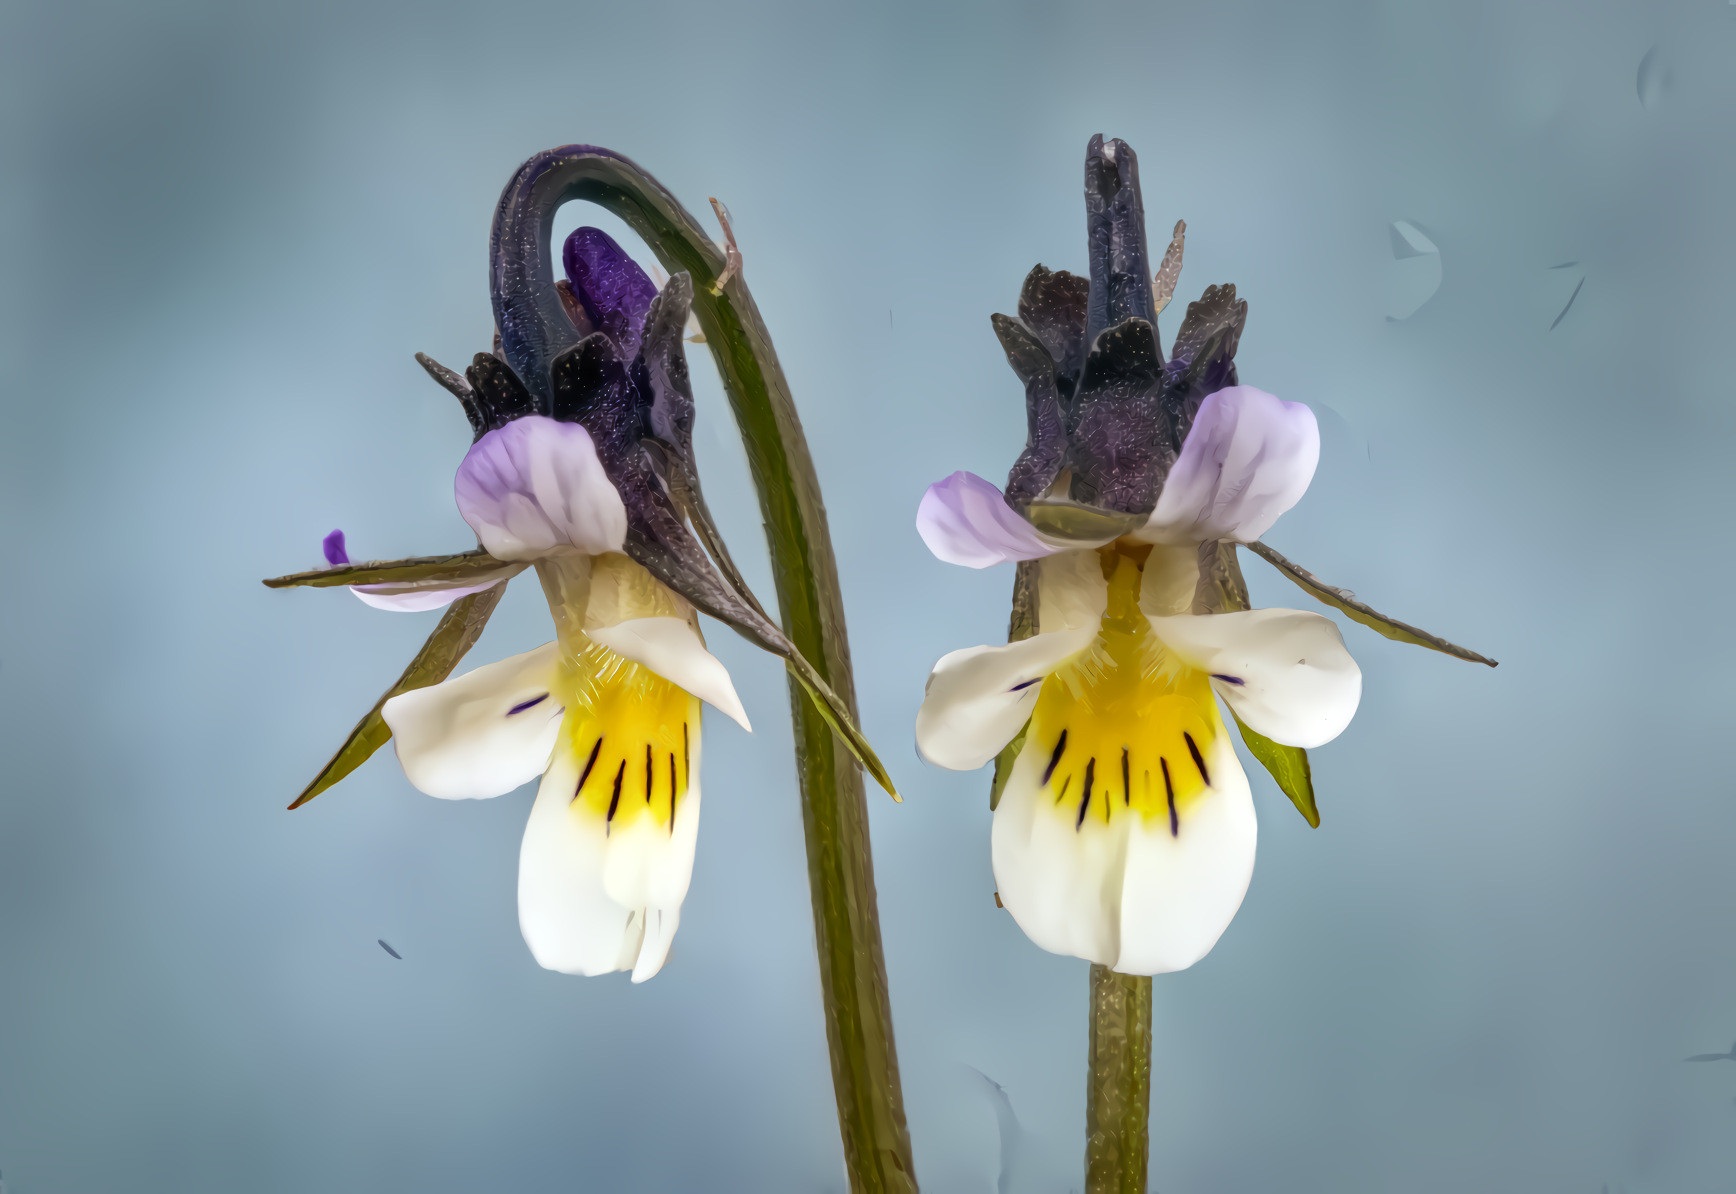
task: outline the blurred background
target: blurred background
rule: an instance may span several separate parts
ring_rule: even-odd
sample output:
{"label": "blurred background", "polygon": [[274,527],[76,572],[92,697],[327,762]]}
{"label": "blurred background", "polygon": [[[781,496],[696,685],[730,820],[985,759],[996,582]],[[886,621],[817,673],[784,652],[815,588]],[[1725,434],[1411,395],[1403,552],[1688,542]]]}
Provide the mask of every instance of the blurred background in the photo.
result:
{"label": "blurred background", "polygon": [[[1082,153],[1091,133],[1123,136],[1139,151],[1153,241],[1189,221],[1179,300],[1230,281],[1251,301],[1241,378],[1318,411],[1326,446],[1315,487],[1266,538],[1332,584],[1503,661],[1494,672],[1344,627],[1367,683],[1354,726],[1313,758],[1324,825],[1312,831],[1260,774],[1261,858],[1244,909],[1211,956],[1156,985],[1152,1184],[1159,1192],[1626,1192],[1727,1190],[1736,1167],[1736,1062],[1682,1064],[1736,1039],[1736,801],[1732,801],[1732,264],[1736,257],[1736,7],[1724,0],[1284,3],[446,3],[9,2],[0,12],[0,548],[11,574],[0,612],[0,1170],[10,1194],[278,1191],[842,1191],[781,668],[722,629],[712,631],[758,730],[709,719],[706,826],[672,962],[647,986],[539,971],[515,926],[516,852],[532,791],[470,804],[421,797],[386,754],[301,811],[283,809],[423,640],[437,615],[384,615],[337,591],[267,592],[258,578],[320,564],[320,536],[342,526],[358,559],[467,548],[450,481],[469,440],[461,410],[412,361],[418,349],[455,365],[489,345],[486,233],[499,187],[537,149],[587,140],[634,156],[698,213],[724,199],[808,431],[837,541],[866,726],[907,794],[902,807],[870,794],[886,950],[911,1129],[925,1191],[990,1192],[1000,1177],[994,1080],[1020,1121],[1007,1190],[1060,1192],[1081,1184],[1087,966],[1033,948],[992,901],[985,774],[946,774],[915,759],[910,730],[928,666],[948,649],[1003,639],[1012,574],[939,565],[911,528],[922,488],[956,468],[1001,478],[1023,442],[1022,394],[989,328],[1034,262],[1083,270]],[[701,466],[724,529],[762,595],[771,591],[747,469],[704,349],[695,349]],[[516,583],[471,661],[527,650],[551,635],[535,584]],[[1308,605],[1300,590],[1247,557],[1256,604]]]}

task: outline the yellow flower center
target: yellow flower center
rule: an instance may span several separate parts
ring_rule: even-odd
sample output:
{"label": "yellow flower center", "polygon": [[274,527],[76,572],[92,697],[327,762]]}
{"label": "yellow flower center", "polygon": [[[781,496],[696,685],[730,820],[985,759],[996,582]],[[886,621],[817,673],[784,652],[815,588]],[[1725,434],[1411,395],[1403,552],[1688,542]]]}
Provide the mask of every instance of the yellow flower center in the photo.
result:
{"label": "yellow flower center", "polygon": [[676,816],[693,778],[693,761],[699,747],[700,701],[652,671],[593,641],[583,629],[639,617],[688,616],[683,603],[628,557],[613,553],[593,558],[579,557],[539,562],[538,569],[555,618],[560,649],[558,673],[553,692],[566,708],[556,751],[567,751],[577,779],[569,807],[575,815],[601,816],[611,833],[646,818],[673,834]]}
{"label": "yellow flower center", "polygon": [[571,804],[575,810],[602,816],[612,831],[648,816],[671,833],[681,800],[688,790],[700,723],[699,700],[640,665],[588,641],[576,657],[570,657],[563,643],[561,672],[555,691],[566,707],[558,749],[568,751],[578,776]]}
{"label": "yellow flower center", "polygon": [[1173,834],[1212,782],[1208,761],[1223,727],[1207,675],[1181,662],[1156,636],[1138,603],[1145,546],[1114,544],[1099,552],[1108,582],[1107,606],[1093,648],[1044,679],[1023,748],[1042,762],[1041,782],[1056,806],[1081,829],[1088,821],[1108,824],[1124,810],[1164,821]]}

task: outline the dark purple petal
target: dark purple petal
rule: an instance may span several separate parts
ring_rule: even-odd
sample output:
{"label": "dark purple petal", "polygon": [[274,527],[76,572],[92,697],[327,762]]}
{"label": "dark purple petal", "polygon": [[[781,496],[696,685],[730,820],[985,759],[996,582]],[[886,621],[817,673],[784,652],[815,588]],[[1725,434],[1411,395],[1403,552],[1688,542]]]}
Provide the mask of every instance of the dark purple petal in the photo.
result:
{"label": "dark purple petal", "polygon": [[1093,344],[1100,333],[1133,317],[1155,324],[1156,318],[1146,243],[1145,223],[1136,156],[1127,144],[1118,139],[1107,142],[1098,134],[1088,144],[1085,174],[1090,281],[1084,343]]}
{"label": "dark purple petal", "polygon": [[1132,318],[1100,334],[1086,358],[1074,402],[1066,416],[1070,463],[1073,469],[1071,496],[1074,501],[1121,513],[1145,514],[1154,508],[1162,482],[1178,452],[1162,407],[1162,361],[1152,324],[1141,318]]}
{"label": "dark purple petal", "polygon": [[[998,313],[990,318],[1010,365],[1026,387],[1028,427],[1027,444],[1009,474],[1006,490],[1007,498],[1015,504],[1026,504],[1046,491],[1065,463],[1067,443],[1062,421],[1062,397],[1058,389],[1055,362],[1045,344],[1025,324]],[[1067,382],[1067,393],[1071,396],[1072,382]]]}
{"label": "dark purple petal", "polygon": [[598,228],[580,227],[569,236],[563,248],[563,265],[575,298],[582,307],[592,327],[607,334],[615,344],[622,359],[630,360],[637,354],[647,312],[657,291],[649,277],[613,239]]}
{"label": "dark purple petal", "polygon": [[1090,281],[1065,271],[1051,271],[1039,264],[1028,275],[1022,288],[1018,306],[1019,319],[1034,332],[1053,360],[1064,398],[1070,397],[1085,352],[1084,333]]}
{"label": "dark purple petal", "polygon": [[603,331],[588,335],[575,346],[556,357],[551,368],[551,415],[557,420],[579,424],[588,430],[611,477],[623,456],[638,452],[644,432],[639,400],[629,372],[630,358],[624,363],[613,340]]}
{"label": "dark purple petal", "polygon": [[334,529],[322,540],[322,548],[324,556],[329,566],[347,565],[350,561],[346,549],[345,534],[341,529]]}
{"label": "dark purple petal", "polygon": [[696,473],[692,447],[694,405],[684,349],[684,332],[692,300],[692,277],[684,271],[674,275],[654,299],[645,321],[640,358],[643,368],[640,397],[647,432],[668,449],[675,452],[690,474]]}
{"label": "dark purple petal", "polygon": [[542,413],[535,398],[525,384],[509,366],[497,356],[487,353],[477,353],[466,371],[466,377],[472,389],[475,402],[486,429],[491,431],[528,415]]}
{"label": "dark purple petal", "polygon": [[1172,357],[1165,368],[1165,409],[1174,427],[1178,442],[1184,442],[1202,402],[1207,395],[1239,384],[1234,359],[1249,307],[1245,300],[1238,301],[1234,285],[1209,286],[1199,300],[1190,303],[1173,345]]}

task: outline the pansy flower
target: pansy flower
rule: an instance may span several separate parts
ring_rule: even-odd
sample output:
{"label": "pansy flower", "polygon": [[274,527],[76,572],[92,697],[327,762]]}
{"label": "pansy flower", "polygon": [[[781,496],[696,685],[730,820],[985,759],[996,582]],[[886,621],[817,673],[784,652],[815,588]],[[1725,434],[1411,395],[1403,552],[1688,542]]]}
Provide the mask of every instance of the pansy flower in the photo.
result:
{"label": "pansy flower", "polygon": [[1016,318],[993,316],[995,330],[1027,393],[1028,441],[1003,490],[967,472],[931,485],[918,508],[917,528],[937,558],[973,568],[1020,561],[1019,599],[1029,611],[1029,638],[948,653],[933,669],[915,731],[923,757],[948,769],[975,769],[1007,752],[991,836],[999,900],[1037,945],[1136,975],[1189,967],[1213,947],[1243,900],[1255,862],[1256,824],[1249,786],[1218,707],[1221,700],[1247,728],[1281,745],[1313,748],[1338,736],[1358,707],[1362,679],[1333,622],[1317,614],[1285,609],[1219,611],[1205,596],[1220,543],[1252,543],[1303,495],[1317,465],[1320,437],[1311,411],[1239,382],[1233,360],[1248,309],[1231,287],[1212,287],[1190,306],[1166,359],[1155,326],[1180,269],[1182,225],[1154,279],[1148,268],[1137,162],[1124,142],[1092,140],[1085,171],[1091,277],[1034,268],[1024,284]]}
{"label": "pansy flower", "polygon": [[[728,673],[703,643],[697,613],[718,618],[788,662],[854,751],[883,777],[844,708],[747,590],[715,531],[699,489],[691,438],[694,409],[682,341],[692,299],[690,276],[677,272],[660,290],[618,244],[597,228],[579,228],[563,244],[564,281],[552,282],[547,242],[554,207],[565,197],[539,185],[551,154],[528,161],[501,197],[491,245],[496,352],[478,354],[462,376],[421,355],[425,370],[460,400],[475,436],[454,480],[456,504],[480,544],[476,551],[384,565],[350,564],[341,531],[326,538],[327,570],[267,583],[347,584],[368,604],[402,611],[452,606],[424,655],[361,726],[303,800],[349,771],[389,734],[407,778],[428,795],[449,799],[490,798],[542,777],[521,848],[518,899],[522,934],[537,962],[550,969],[586,976],[627,969],[636,983],[657,973],[667,956],[690,881],[701,808],[701,702],[749,727]],[[475,639],[504,582],[534,568],[554,618],[556,639],[540,648],[448,678],[451,665]]]}

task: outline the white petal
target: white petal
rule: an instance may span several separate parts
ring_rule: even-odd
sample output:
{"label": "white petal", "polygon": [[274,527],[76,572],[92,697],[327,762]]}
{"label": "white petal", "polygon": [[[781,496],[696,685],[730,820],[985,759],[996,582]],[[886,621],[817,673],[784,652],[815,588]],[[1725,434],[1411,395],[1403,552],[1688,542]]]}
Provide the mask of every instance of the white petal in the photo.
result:
{"label": "white petal", "polygon": [[1041,632],[1098,627],[1106,609],[1108,586],[1097,550],[1090,549],[1062,552],[1036,563],[1037,610]]}
{"label": "white petal", "polygon": [[652,977],[664,964],[690,881],[700,809],[698,736],[692,743],[692,772],[671,830],[648,816],[611,832],[608,823],[582,802],[572,801],[580,769],[571,754],[563,750],[544,777],[520,849],[519,912],[522,935],[539,965],[568,974],[592,975],[630,969],[634,983]]}
{"label": "white petal", "polygon": [[592,640],[641,665],[716,708],[751,732],[749,721],[725,666],[707,650],[698,631],[686,621],[676,617],[649,617],[632,619],[586,632]]}
{"label": "white petal", "polygon": [[465,596],[485,590],[518,574],[526,565],[514,564],[484,574],[481,580],[472,579],[461,583],[443,582],[421,582],[352,586],[349,591],[370,607],[396,612],[420,612],[444,607]]}
{"label": "white petal", "polygon": [[1255,860],[1257,825],[1248,782],[1227,733],[1218,736],[1209,763],[1214,785],[1173,834],[1159,820],[1136,823],[1129,834],[1121,901],[1120,952],[1112,968],[1127,974],[1156,974],[1186,969],[1208,953],[1232,920],[1249,886]]}
{"label": "white petal", "polygon": [[400,694],[385,702],[382,714],[393,735],[396,752],[407,778],[422,792],[445,799],[487,798],[504,794],[540,775],[547,766],[561,723],[561,708],[551,692],[555,679],[557,648],[552,642],[533,651],[470,671],[432,686]]}
{"label": "white petal", "polygon": [[1158,544],[1153,546],[1142,570],[1139,603],[1142,611],[1150,615],[1169,615],[1190,612],[1197,591],[1200,574],[1197,547],[1192,544],[1173,546]]}
{"label": "white petal", "polygon": [[917,530],[934,555],[942,561],[974,568],[985,568],[1002,562],[1035,559],[1066,549],[1048,544],[1029,523],[1007,504],[1000,490],[991,483],[969,472],[959,471],[930,486],[920,502],[916,520]]}
{"label": "white petal", "polygon": [[1360,702],[1361,674],[1334,623],[1318,614],[1279,608],[1206,615],[1180,615],[1150,619],[1157,635],[1183,659],[1211,675],[1214,689],[1249,727],[1281,744],[1309,748],[1331,741],[1347,727]]}
{"label": "white petal", "polygon": [[1042,634],[1003,646],[982,646],[951,652],[934,665],[916,724],[917,749],[928,762],[953,770],[972,770],[985,764],[1010,742],[1029,717],[1040,690],[1039,681],[1067,659],[1090,646],[1098,633],[1094,627]]}
{"label": "white petal", "polygon": [[1118,959],[1120,887],[1126,852],[1125,824],[1100,828],[1094,824],[1081,833],[1070,819],[1057,815],[1041,777],[1044,761],[1034,749],[1022,750],[993,816],[991,840],[993,869],[1001,902],[1033,943],[1046,950],[1107,965]]}
{"label": "white petal", "polygon": [[1000,899],[1029,938],[1043,949],[1107,965],[1125,973],[1152,974],[1186,968],[1208,952],[1232,919],[1249,884],[1257,829],[1248,786],[1226,735],[1218,735],[1209,765],[1215,784],[1198,799],[1173,835],[1164,818],[1147,819],[1137,813],[1117,816],[1107,826],[1090,817],[1077,825],[1067,809],[1058,811],[1040,779],[1045,761],[1040,751],[1023,751],[994,816],[992,836],[993,863]]}
{"label": "white petal", "polygon": [[1278,517],[1298,501],[1312,479],[1319,457],[1319,430],[1312,411],[1304,404],[1287,402],[1247,385],[1217,391],[1204,399],[1177,460],[1166,479],[1149,522],[1137,536],[1161,543],[1181,543],[1223,539],[1251,542],[1271,527]]}
{"label": "white petal", "polygon": [[519,418],[484,435],[468,452],[455,479],[455,496],[461,513],[487,551],[503,560],[534,560],[567,548],[593,555],[622,549],[627,529],[624,503],[603,470],[590,436],[584,427],[538,415]]}

